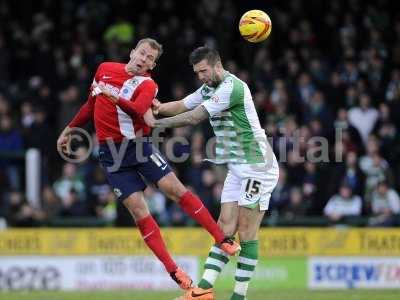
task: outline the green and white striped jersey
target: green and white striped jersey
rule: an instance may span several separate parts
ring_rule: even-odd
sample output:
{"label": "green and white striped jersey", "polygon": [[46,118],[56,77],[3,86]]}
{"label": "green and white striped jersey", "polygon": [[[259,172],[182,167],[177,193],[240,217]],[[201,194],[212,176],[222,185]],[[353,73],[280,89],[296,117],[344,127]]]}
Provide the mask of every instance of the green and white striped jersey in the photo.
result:
{"label": "green and white striped jersey", "polygon": [[189,109],[193,109],[199,105],[203,105],[210,115],[210,123],[213,128],[216,139],[215,159],[208,159],[216,163],[245,163],[249,164],[260,163],[266,163],[269,157],[273,157],[272,151],[267,142],[265,131],[261,128],[258,116],[247,84],[229,72],[226,72],[225,77],[218,87],[214,88],[203,84],[198,90],[184,98],[184,105]]}

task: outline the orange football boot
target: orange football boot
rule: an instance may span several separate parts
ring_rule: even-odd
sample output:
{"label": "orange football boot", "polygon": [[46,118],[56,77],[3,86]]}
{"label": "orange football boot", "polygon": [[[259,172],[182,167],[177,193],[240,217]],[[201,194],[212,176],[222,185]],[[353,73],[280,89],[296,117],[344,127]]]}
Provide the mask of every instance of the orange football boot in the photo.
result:
{"label": "orange football boot", "polygon": [[214,293],[212,288],[208,289],[204,289],[197,287],[193,288],[191,288],[186,291],[184,295],[175,299],[176,300],[215,300],[215,298]]}
{"label": "orange football boot", "polygon": [[239,253],[241,249],[241,246],[231,238],[230,237],[226,237],[221,243],[219,246],[225,253],[231,256],[233,256]]}
{"label": "orange football boot", "polygon": [[176,270],[176,271],[170,273],[171,278],[179,285],[181,289],[187,290],[191,288],[193,280],[192,282],[192,280],[183,270],[178,267]]}

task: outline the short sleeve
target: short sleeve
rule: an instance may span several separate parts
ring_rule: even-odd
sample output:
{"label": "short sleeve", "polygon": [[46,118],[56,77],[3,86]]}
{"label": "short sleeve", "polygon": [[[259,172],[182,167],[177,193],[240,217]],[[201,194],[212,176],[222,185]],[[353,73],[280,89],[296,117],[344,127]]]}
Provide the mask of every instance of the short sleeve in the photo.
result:
{"label": "short sleeve", "polygon": [[190,110],[194,109],[196,107],[202,103],[203,99],[201,92],[202,88],[203,90],[204,85],[197,90],[193,93],[187,96],[183,99],[183,102],[186,108]]}
{"label": "short sleeve", "polygon": [[210,116],[213,116],[229,108],[230,108],[231,94],[232,96],[233,88],[233,82],[232,78],[228,77],[223,81],[210,98],[202,103],[202,104],[208,112]]}

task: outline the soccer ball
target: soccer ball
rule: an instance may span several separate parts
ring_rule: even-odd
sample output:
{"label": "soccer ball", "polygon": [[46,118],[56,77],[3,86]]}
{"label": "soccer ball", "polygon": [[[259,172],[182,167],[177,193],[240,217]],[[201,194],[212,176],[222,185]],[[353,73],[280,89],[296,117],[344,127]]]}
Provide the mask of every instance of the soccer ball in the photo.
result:
{"label": "soccer ball", "polygon": [[239,24],[239,30],[242,37],[248,41],[253,43],[257,43],[263,41],[269,37],[272,27],[271,18],[264,12],[260,10],[251,10],[242,15]]}

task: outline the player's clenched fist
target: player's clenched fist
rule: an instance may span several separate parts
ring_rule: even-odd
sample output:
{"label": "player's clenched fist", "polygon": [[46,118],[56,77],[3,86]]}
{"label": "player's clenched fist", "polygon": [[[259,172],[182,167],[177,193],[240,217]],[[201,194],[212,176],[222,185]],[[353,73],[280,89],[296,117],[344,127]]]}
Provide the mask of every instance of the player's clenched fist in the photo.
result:
{"label": "player's clenched fist", "polygon": [[68,131],[64,130],[60,135],[58,139],[57,140],[57,148],[59,152],[69,154],[69,149],[70,135]]}
{"label": "player's clenched fist", "polygon": [[155,127],[155,122],[156,120],[154,116],[154,111],[150,109],[143,115],[143,118],[147,126],[152,127],[152,128]]}
{"label": "player's clenched fist", "polygon": [[161,103],[158,99],[154,98],[156,99],[153,99],[152,106],[152,110],[153,114],[157,116],[159,114],[159,110]]}

